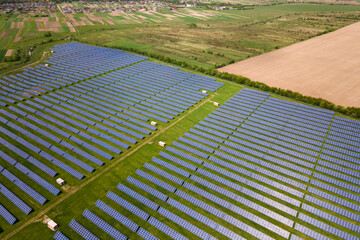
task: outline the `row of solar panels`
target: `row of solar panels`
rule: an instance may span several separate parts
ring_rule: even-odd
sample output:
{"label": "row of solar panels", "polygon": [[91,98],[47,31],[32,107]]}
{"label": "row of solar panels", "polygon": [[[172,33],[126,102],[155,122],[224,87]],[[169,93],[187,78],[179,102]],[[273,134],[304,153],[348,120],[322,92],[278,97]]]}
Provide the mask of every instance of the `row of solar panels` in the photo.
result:
{"label": "row of solar panels", "polygon": [[[359,153],[358,155],[359,148],[357,147],[353,147],[339,142],[331,141],[331,144],[338,146],[338,147],[331,146],[329,145],[325,145],[325,148],[329,148],[334,151],[335,151],[355,157],[359,158]],[[279,123],[278,121],[276,125],[266,122],[271,120],[272,115],[273,111],[272,113],[268,113],[264,114],[264,117],[260,117],[264,119],[265,120],[260,122],[266,125],[268,126],[265,126],[252,123],[249,123],[256,126],[260,126],[266,130],[275,131],[271,128],[272,127],[276,127]],[[302,132],[303,131],[317,135],[320,135],[319,131],[323,132],[322,137],[326,136],[324,135],[328,129],[324,129],[318,128],[318,130],[307,130],[306,128],[309,128],[309,125],[305,128],[301,128]],[[319,141],[322,139],[312,136],[308,134],[301,134]],[[321,142],[312,141],[310,142],[319,146],[323,146]],[[291,124],[290,126],[295,129],[299,129],[300,128]],[[250,119],[258,122],[259,122],[257,119]],[[328,134],[332,134],[331,130]],[[256,116],[258,119],[258,116],[254,115],[251,116]],[[343,149],[340,148],[346,148],[347,150]],[[329,125],[327,125],[327,128],[329,128]],[[310,128],[314,129],[316,128],[312,127]],[[356,132],[352,133],[356,135]],[[349,157],[345,157],[348,159],[349,161]],[[353,152],[349,151],[348,150],[353,150],[351,151]],[[297,131],[299,134],[301,133]],[[335,140],[339,140],[341,139],[337,139]],[[273,135],[276,135],[276,131],[275,134]],[[291,131],[294,132],[294,130]],[[294,122],[295,123],[298,121]],[[306,124],[308,123],[303,123]],[[272,133],[267,133],[270,134]]]}
{"label": "row of solar panels", "polygon": [[[58,117],[62,114],[55,113],[53,114],[56,114]],[[41,101],[41,103],[45,103],[47,102]],[[89,169],[91,171],[93,171],[93,169],[86,168]],[[44,110],[45,108],[44,107],[40,108]],[[40,105],[34,105],[38,107]],[[62,111],[64,111],[63,108]],[[63,125],[62,125],[63,127],[65,126]],[[57,96],[56,94],[55,96]],[[52,106],[51,104],[50,106]],[[69,137],[68,135],[67,137]],[[52,95],[53,95],[53,94],[52,93]],[[58,101],[58,103],[59,103],[59,102]],[[48,104],[49,104],[49,103],[48,102]],[[60,118],[61,118],[61,117],[60,116]],[[80,119],[81,119],[81,118],[80,117]],[[55,122],[55,121],[54,120],[54,122]],[[72,123],[73,123],[73,122],[72,121]]]}
{"label": "row of solar panels", "polygon": [[[117,65],[109,66],[106,68],[95,70],[88,70],[89,66],[87,64],[86,69],[81,69],[81,67],[73,64],[71,64],[67,67],[62,68],[57,65],[53,65],[50,67],[38,66],[34,68],[26,68],[22,74],[13,75],[2,78],[5,80],[0,80],[1,85],[0,86],[4,91],[0,91],[0,99],[4,100],[0,102],[3,107],[13,103],[24,100],[24,97],[29,98],[32,96],[38,96],[40,95],[61,87],[65,87],[82,80],[109,71],[144,60],[144,57],[126,54],[127,59],[122,59],[116,62]],[[110,61],[114,64],[113,59],[108,61]]]}
{"label": "row of solar panels", "polygon": [[[167,147],[167,151],[191,162],[186,161],[161,151],[160,155],[165,161],[155,157],[150,164],[144,165],[146,172],[138,170],[134,177],[129,177],[128,181],[142,190],[135,192],[122,185],[118,186],[138,201],[155,210],[164,209],[163,205],[159,206],[149,199],[138,194],[144,191],[153,196],[186,213],[201,222],[206,222],[206,218],[199,213],[168,197],[164,192],[173,192],[190,202],[210,213],[212,207],[200,202],[193,197],[175,188],[173,183],[180,185],[220,205],[224,208],[229,208],[224,199],[217,196],[227,196],[280,222],[292,227],[294,222],[284,216],[288,215],[297,216],[296,208],[289,208],[281,203],[286,202],[299,207],[304,194],[299,192],[306,190],[305,184],[295,186],[301,190],[292,191],[286,185],[295,184],[293,180],[277,174],[275,172],[287,175],[305,182],[309,182],[309,177],[302,176],[305,174],[311,176],[315,164],[308,163],[309,160],[298,160],[303,162],[302,166],[283,160],[282,155],[264,158],[268,161],[260,160],[255,152],[247,152],[251,155],[244,154],[244,144],[248,146],[248,141],[251,136],[251,131],[236,135],[237,138],[229,136],[234,129],[230,123],[232,119],[223,124],[216,120],[212,114],[206,121],[206,127],[199,125],[184,135],[188,138],[180,137],[179,141],[172,144],[177,148]],[[315,178],[326,180],[334,184],[340,184],[342,189],[351,186],[350,191],[358,192],[355,185],[360,179],[357,171],[347,169],[331,163],[331,159],[327,158],[320,163],[327,167],[331,166],[336,172],[323,167],[316,166],[317,171],[324,172],[328,176],[317,173],[313,175],[312,185],[317,187],[310,187],[308,191],[318,196],[316,198],[305,194],[305,198],[310,204],[304,203],[299,218],[304,221],[343,239],[359,239],[355,233],[349,234],[349,230],[359,232],[359,228],[350,221],[336,217],[336,213],[354,220],[359,220],[359,205],[351,202],[360,202],[356,195],[316,180]],[[238,214],[286,238],[290,236],[289,232],[275,224],[268,223],[259,217],[239,209]],[[309,236],[316,236],[320,239],[327,237],[296,222],[295,229]],[[195,229],[187,224],[181,225],[186,220],[172,217],[174,213],[169,212],[166,217],[191,232],[199,234]],[[219,193],[214,195],[184,181],[184,176]],[[219,145],[224,144],[232,147],[237,146],[226,139],[230,140],[243,139],[240,145],[242,152]],[[235,192],[222,189],[218,184],[231,188],[247,195],[245,199],[239,196],[234,197]],[[250,228],[246,226],[245,231],[258,238],[265,239],[270,236],[258,235]],[[261,201],[263,206],[272,206],[269,208],[259,207],[257,203],[249,200],[248,198]],[[330,221],[334,224],[348,230],[344,231],[323,222]],[[207,177],[212,181],[207,181],[192,173],[195,172]],[[348,181],[354,185],[335,180],[333,176]],[[265,179],[265,174],[276,180],[270,183]],[[213,216],[222,216],[218,209],[214,209]],[[321,221],[312,219],[311,214],[316,215],[324,220]],[[280,214],[272,212],[271,208],[276,208],[284,213]],[[153,176],[161,176],[169,181],[163,181]],[[208,155],[213,153],[226,161]],[[282,165],[286,168],[273,165],[270,161]],[[321,207],[330,210],[332,214],[321,210]],[[266,146],[265,142],[257,142],[259,146]],[[167,228],[166,232],[170,237],[172,231]],[[277,200],[273,200],[266,195],[273,195]],[[257,176],[254,171],[260,172],[263,176]],[[294,194],[296,198],[288,197],[289,193]],[[252,140],[259,138],[260,132]],[[158,185],[154,189],[148,185]],[[299,239],[294,234],[291,239]],[[263,193],[253,192],[252,188]],[[222,151],[233,153],[231,156]],[[261,165],[269,169],[269,171],[259,166]],[[326,111],[320,116],[327,116]],[[320,147],[313,151],[320,152]],[[256,179],[260,184],[249,179]],[[235,221],[237,226],[244,226]],[[338,203],[346,208],[336,206]],[[155,172],[149,175],[148,170]],[[207,236],[202,233],[196,236]],[[314,163],[318,160],[314,159],[310,162]],[[331,203],[322,199],[326,199],[335,203]],[[259,99],[265,99],[260,94]],[[268,139],[268,144],[274,144]],[[291,149],[291,144],[285,146]],[[326,191],[333,192],[336,194],[330,194]],[[133,213],[138,214],[136,208]],[[239,175],[249,176],[244,178]],[[252,165],[251,161],[258,165]],[[343,165],[348,167],[350,163]],[[317,207],[311,207],[313,203]],[[238,122],[237,127],[242,125]],[[241,182],[237,184],[232,181]],[[276,135],[271,135],[276,139]],[[248,161],[243,161],[239,157]],[[204,166],[199,168],[199,164]],[[141,181],[137,179],[147,179]],[[164,189],[160,191],[156,189]]]}
{"label": "row of solar panels", "polygon": [[[126,54],[121,51],[117,50],[105,49],[97,48],[89,46],[76,44],[71,44],[66,46],[58,48],[58,50],[59,49],[63,48],[62,52],[66,48],[69,52],[65,54],[69,54],[72,56],[71,57],[71,58],[63,60],[64,64],[71,65],[71,62],[67,62],[70,61],[74,61],[74,56],[70,54],[74,54],[74,52],[78,53],[82,52],[80,53],[85,56],[90,54],[97,54],[93,52],[95,51],[94,50],[101,53],[106,52],[106,54],[109,54],[109,52],[114,52],[116,53],[121,52],[122,54]],[[203,76],[196,75],[194,74],[177,71],[175,73],[175,68],[166,66],[166,67],[160,64],[152,63],[147,62],[147,65],[156,66],[162,66],[161,69],[156,69],[156,74],[157,72],[159,76],[162,73],[170,74],[171,77],[174,78],[177,76],[186,76],[197,80],[197,82],[203,81],[202,82],[202,83],[205,87],[208,82],[211,85],[216,85],[220,83],[216,83],[214,78],[211,78]],[[65,59],[64,58],[64,54],[58,53],[54,54],[54,58],[59,58],[59,60]],[[83,53],[87,51],[86,50],[90,53],[89,54]],[[78,58],[80,59],[83,57],[79,56]],[[209,80],[213,81],[212,82],[212,83],[208,81]],[[54,49],[56,52],[57,48]],[[58,57],[55,56],[60,56]]]}
{"label": "row of solar panels", "polygon": [[[167,197],[166,195],[136,179],[131,177],[127,180],[132,183],[132,184],[164,201],[181,211],[188,214],[212,228],[218,230],[218,232],[233,239],[237,237],[241,239],[239,235],[228,229],[218,224],[209,218],[192,210],[188,207],[173,199]],[[177,216],[165,208],[158,205],[145,197],[140,195],[129,188],[120,184],[118,188],[139,201],[160,213],[165,211],[167,214],[164,216],[175,222],[189,231],[202,238],[207,239],[205,236],[209,237],[209,234],[203,231],[200,231],[196,226]],[[177,189],[176,194],[190,202],[198,204],[208,211],[214,211],[220,216],[227,215],[223,218],[236,226],[241,228],[251,230],[252,234],[262,239],[273,239],[261,232],[234,218],[207,204],[201,203],[201,201],[182,192]],[[143,171],[137,171],[137,174],[156,184],[165,189],[169,189],[168,184],[148,174],[144,174]],[[239,214],[243,215],[244,217],[257,218],[249,212],[234,206],[232,207],[229,206],[229,209],[232,209]],[[158,228],[166,234],[167,234],[171,237],[182,237],[168,227],[159,226]],[[266,221],[260,220],[266,227],[278,230],[272,223]],[[187,187],[199,193],[201,190],[192,185],[186,184]],[[131,211],[137,214],[144,215],[143,210],[139,211],[136,208]],[[212,195],[208,193],[205,197],[216,201],[216,198]],[[285,232],[279,230],[279,233],[288,236]],[[172,176],[172,181],[176,181],[176,177]],[[227,204],[222,204],[224,208]],[[244,203],[247,202],[244,198]],[[183,225],[180,223],[187,223]],[[174,188],[170,188],[174,191]],[[257,205],[252,207],[258,207]],[[272,213],[276,215],[273,211]]]}
{"label": "row of solar panels", "polygon": [[[62,114],[54,113],[58,115],[57,116],[61,115]],[[38,107],[40,105],[35,105]],[[42,107],[41,109],[46,109]],[[44,101],[40,102],[43,103],[44,103]],[[91,171],[93,170],[92,168]],[[51,104],[50,106],[52,106]],[[56,95],[55,94],[55,96],[56,96]],[[64,125],[63,124],[63,126],[64,126]],[[69,136],[68,135],[68,137],[69,137]]]}
{"label": "row of solar panels", "polygon": [[[0,186],[0,193],[7,199],[14,204],[17,208],[23,212],[28,215],[32,210],[32,208],[20,198],[17,194],[13,193],[11,189],[14,189],[14,185],[19,189],[15,192],[22,192],[26,194],[40,204],[43,205],[47,200],[46,198],[31,186],[36,184],[46,190],[53,195],[57,196],[61,191],[54,186],[45,179],[22,164],[16,161],[12,158],[6,154],[2,155],[9,164],[11,164],[7,166],[13,165],[12,169],[17,169],[17,172],[21,172],[23,174],[20,176],[15,176],[14,173],[8,170],[10,168],[5,168],[2,166],[0,166],[0,171],[2,176],[7,179],[7,183],[3,182]],[[7,208],[1,205],[2,211],[0,211],[0,215],[4,217],[4,219],[8,221],[9,224],[14,224],[17,220],[11,212],[14,206],[7,205]],[[8,185],[7,187],[4,185]]]}
{"label": "row of solar panels", "polygon": [[[156,130],[156,127],[146,123],[150,118],[154,119],[165,109],[182,112],[202,99],[204,95],[194,90],[187,91],[185,83],[182,90],[175,87],[172,91],[179,91],[174,99],[171,91],[151,94],[144,92],[143,97],[139,98],[138,91],[117,84],[106,90],[97,78],[87,79],[110,69],[101,66],[101,61],[90,64],[94,69],[88,69],[84,66],[76,70],[77,63],[69,61],[68,63],[55,63],[49,67],[37,67],[28,69],[22,75],[12,77],[19,83],[26,83],[28,87],[39,86],[47,90],[39,97],[2,109],[0,119],[3,124],[1,128],[5,138],[0,138],[4,149],[0,156],[4,160],[15,166],[22,166],[23,172],[43,183],[41,175],[45,173],[52,177],[58,175],[58,168],[79,179],[85,178],[80,169],[90,172],[94,171],[93,163],[100,166],[104,165],[104,159],[109,159],[122,152],[118,147],[129,148],[128,142],[133,144],[143,138],[143,134],[150,134],[150,130]],[[208,82],[215,90],[223,84],[218,84],[212,79],[182,72],[174,68],[149,62],[145,62],[125,68],[129,74],[132,70],[135,76],[146,71],[156,69],[160,72],[166,72],[168,76],[167,81],[172,82],[170,78],[184,75],[186,79],[194,78],[201,84]],[[131,64],[144,59],[122,54],[126,57],[123,62],[117,57],[118,63]],[[16,196],[17,192],[9,200],[15,204],[22,200]],[[155,78],[149,78],[148,81],[155,81]],[[111,70],[124,66],[119,65]],[[5,210],[10,206],[5,204]],[[118,137],[126,141],[119,141]],[[21,162],[16,162],[13,157]],[[47,200],[42,199],[42,204]],[[142,76],[146,76],[145,72]],[[55,193],[55,189],[51,190]]]}

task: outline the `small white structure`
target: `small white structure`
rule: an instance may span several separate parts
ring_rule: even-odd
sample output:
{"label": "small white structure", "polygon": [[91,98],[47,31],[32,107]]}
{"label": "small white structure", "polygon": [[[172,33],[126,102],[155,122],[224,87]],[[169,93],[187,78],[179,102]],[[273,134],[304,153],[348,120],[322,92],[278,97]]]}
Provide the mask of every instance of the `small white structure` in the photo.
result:
{"label": "small white structure", "polygon": [[44,65],[47,67],[50,65],[46,64]]}
{"label": "small white structure", "polygon": [[162,147],[164,147],[166,143],[161,141],[159,141],[158,144],[159,145]]}
{"label": "small white structure", "polygon": [[54,53],[53,49],[52,51],[51,49],[51,53]]}
{"label": "small white structure", "polygon": [[218,102],[214,102],[215,107],[216,106],[219,106],[219,103]]}
{"label": "small white structure", "polygon": [[48,229],[49,227],[52,231],[56,231],[58,228],[58,224],[53,221],[54,220],[49,220],[47,223]]}
{"label": "small white structure", "polygon": [[62,178],[58,178],[57,180],[56,178],[56,182],[60,185],[61,185],[61,186],[65,184],[65,182]]}
{"label": "small white structure", "polygon": [[202,90],[202,93],[206,94],[208,92],[206,90]]}
{"label": "small white structure", "polygon": [[157,122],[153,121],[151,121],[151,125],[154,126],[158,125],[157,124]]}

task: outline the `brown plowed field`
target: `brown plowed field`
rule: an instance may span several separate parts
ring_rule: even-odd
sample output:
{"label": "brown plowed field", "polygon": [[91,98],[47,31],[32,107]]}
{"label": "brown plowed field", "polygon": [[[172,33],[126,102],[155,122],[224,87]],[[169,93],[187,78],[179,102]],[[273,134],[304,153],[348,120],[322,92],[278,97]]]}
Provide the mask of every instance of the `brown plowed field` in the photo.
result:
{"label": "brown plowed field", "polygon": [[302,93],[304,95],[323,98],[339,105],[360,107],[360,22],[345,27],[333,32],[274,51],[223,67],[217,70],[223,72],[227,72],[248,77],[252,80],[265,83],[270,86],[283,88]]}

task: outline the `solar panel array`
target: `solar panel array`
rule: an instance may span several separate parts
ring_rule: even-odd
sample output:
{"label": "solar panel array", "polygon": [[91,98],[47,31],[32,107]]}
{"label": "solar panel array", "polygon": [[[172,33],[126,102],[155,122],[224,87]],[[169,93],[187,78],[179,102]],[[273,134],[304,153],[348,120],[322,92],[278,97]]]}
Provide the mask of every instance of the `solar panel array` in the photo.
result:
{"label": "solar panel array", "polygon": [[[117,229],[129,238],[144,231],[154,235],[144,239],[162,238],[163,234],[175,239],[193,239],[197,237],[204,239],[246,239],[250,238],[263,239],[302,239],[306,237],[318,239],[360,239],[360,187],[360,122],[335,116],[333,112],[273,98],[269,94],[248,89],[243,89],[215,111],[145,165],[112,191],[102,200],[112,207],[113,211],[118,211],[125,215],[136,227],[125,226]],[[99,217],[107,217],[102,212]],[[160,231],[152,231],[153,226]]]}
{"label": "solar panel array", "polygon": [[[147,61],[146,57],[125,53],[120,50],[107,49],[76,43],[70,43],[53,47],[53,55],[46,61],[46,65],[25,68],[23,73],[4,77],[0,81],[0,150],[1,178],[0,193],[6,198],[0,198],[3,208],[1,212],[6,220],[7,212],[20,219],[24,217],[21,212],[28,214],[48,201],[50,201],[62,191],[56,186],[54,177],[61,177],[71,184],[75,185],[112,159],[158,129],[151,125],[151,121],[167,123],[204,99],[208,95],[199,90],[215,91],[224,84],[211,78],[181,71],[176,68]],[[18,209],[13,211],[14,204]],[[3,223],[0,218],[1,228]]]}

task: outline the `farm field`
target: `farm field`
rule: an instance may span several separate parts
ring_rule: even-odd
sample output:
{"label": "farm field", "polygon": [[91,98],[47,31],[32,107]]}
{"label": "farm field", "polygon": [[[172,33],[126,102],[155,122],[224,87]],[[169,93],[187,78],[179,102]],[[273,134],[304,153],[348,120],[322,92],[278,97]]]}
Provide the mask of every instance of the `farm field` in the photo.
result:
{"label": "farm field", "polygon": [[[50,14],[36,14],[20,13],[4,14],[0,15],[0,60],[6,57],[21,58],[12,62],[0,62],[0,73],[4,73],[15,65],[18,67],[30,61],[35,61],[41,57],[46,45],[60,43],[70,37],[81,42],[112,47],[132,48],[150,53],[154,53],[180,60],[189,64],[211,69],[271,51],[359,21],[360,6],[308,4],[286,4],[270,6],[255,6],[240,10],[215,11],[207,8],[180,8],[176,10],[148,11],[141,11],[128,13],[116,12],[63,13],[58,10]],[[31,48],[32,54],[29,59],[28,53]]]}
{"label": "farm field", "polygon": [[[237,84],[178,70],[173,67],[152,62],[148,58],[118,50],[95,47],[77,43],[54,46],[55,53],[41,65],[27,68],[21,73],[1,78],[0,164],[1,194],[6,197],[0,199],[1,209],[0,226],[2,239],[52,239],[54,233],[42,222],[49,217],[59,224],[58,239],[64,234],[70,239],[79,239],[82,234],[103,239],[114,237],[121,239],[207,239],[211,237],[219,239],[360,239],[358,216],[360,212],[359,198],[360,166],[360,122],[339,116],[331,111],[291,102],[266,93],[245,88]],[[66,184],[60,188],[55,181],[57,177],[65,178]],[[5,189],[10,189],[24,204],[14,203],[14,197]],[[17,177],[32,189],[22,187]],[[165,147],[157,145],[159,141],[167,142]],[[157,126],[150,125],[151,121],[157,121]]]}
{"label": "farm field", "polygon": [[265,83],[272,87],[279,87],[299,92],[304,95],[326,99],[338,105],[353,107],[360,107],[360,83],[358,77],[360,73],[360,48],[359,44],[360,36],[360,23],[356,23],[351,25],[330,33],[269,53],[229,65],[219,69],[219,71],[232,73],[245,76],[253,80]]}
{"label": "farm field", "polygon": [[[163,19],[161,23],[133,25],[124,26],[123,28],[99,32],[88,32],[77,36],[78,40],[93,44],[100,44],[104,46],[132,48],[151,53],[156,53],[183,61],[191,65],[196,65],[206,68],[212,68],[262,54],[315,36],[324,32],[336,29],[358,21],[359,11],[358,6],[303,5],[279,5],[277,6],[259,6],[246,10],[220,11],[212,11],[194,8],[190,11],[199,13],[197,17]],[[185,14],[190,10],[184,9],[177,12]],[[169,14],[177,15],[169,10]]]}

